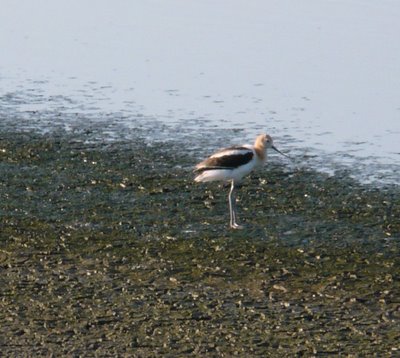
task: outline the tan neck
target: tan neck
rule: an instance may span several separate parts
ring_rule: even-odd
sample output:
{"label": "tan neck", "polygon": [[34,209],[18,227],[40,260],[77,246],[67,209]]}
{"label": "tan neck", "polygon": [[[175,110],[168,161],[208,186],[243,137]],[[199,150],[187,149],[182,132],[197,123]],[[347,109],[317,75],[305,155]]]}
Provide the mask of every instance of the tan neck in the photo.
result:
{"label": "tan neck", "polygon": [[263,139],[259,137],[255,140],[254,148],[260,160],[264,162],[266,158],[266,152]]}

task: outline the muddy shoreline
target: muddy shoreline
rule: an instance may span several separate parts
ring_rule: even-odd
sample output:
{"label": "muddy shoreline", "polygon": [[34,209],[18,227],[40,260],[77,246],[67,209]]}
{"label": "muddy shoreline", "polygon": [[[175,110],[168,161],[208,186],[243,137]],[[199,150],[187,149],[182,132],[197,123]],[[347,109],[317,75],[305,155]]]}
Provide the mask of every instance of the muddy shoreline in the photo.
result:
{"label": "muddy shoreline", "polygon": [[101,141],[101,134],[90,128],[71,131],[58,130],[42,134],[2,127],[0,133],[0,319],[0,350],[4,356],[129,356],[144,357],[163,356],[176,357],[199,356],[310,356],[363,355],[395,356],[400,352],[400,188],[362,186],[343,173],[332,177],[309,170],[290,171],[282,164],[270,164],[265,170],[252,175],[238,193],[240,218],[248,225],[246,230],[234,232],[228,229],[227,190],[216,184],[194,185],[191,169],[197,160],[190,155],[184,156],[172,142],[148,145],[139,131],[134,140]]}

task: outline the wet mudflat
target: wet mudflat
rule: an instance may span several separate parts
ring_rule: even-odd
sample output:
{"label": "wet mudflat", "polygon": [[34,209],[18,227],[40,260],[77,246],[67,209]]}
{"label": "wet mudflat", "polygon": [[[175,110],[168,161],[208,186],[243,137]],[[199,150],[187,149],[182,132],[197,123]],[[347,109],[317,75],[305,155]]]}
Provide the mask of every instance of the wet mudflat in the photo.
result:
{"label": "wet mudflat", "polygon": [[248,226],[244,231],[228,230],[227,189],[216,184],[194,185],[191,170],[197,159],[183,154],[172,144],[146,145],[139,132],[135,140],[103,142],[93,130],[39,134],[1,129],[0,145],[0,350],[4,356],[132,356],[140,357],[237,356],[361,356],[395,356],[400,354],[400,199],[398,187],[376,188],[359,185],[344,174],[331,177],[306,170],[290,171],[283,165],[272,165],[248,178],[238,193],[239,218]]}

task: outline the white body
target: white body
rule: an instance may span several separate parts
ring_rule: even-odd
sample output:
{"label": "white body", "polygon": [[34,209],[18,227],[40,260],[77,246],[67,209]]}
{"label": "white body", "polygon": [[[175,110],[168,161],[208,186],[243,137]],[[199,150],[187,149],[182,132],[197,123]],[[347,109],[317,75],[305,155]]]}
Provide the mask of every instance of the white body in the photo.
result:
{"label": "white body", "polygon": [[252,145],[243,145],[242,147],[248,149],[229,149],[221,151],[212,155],[210,158],[215,158],[224,156],[235,155],[242,155],[248,153],[249,151],[253,153],[253,157],[247,164],[241,165],[236,168],[232,169],[219,169],[207,170],[195,177],[195,181],[198,182],[221,181],[226,181],[233,180],[237,183],[241,181],[243,177],[250,173],[254,169],[263,165],[265,160],[260,159]]}
{"label": "white body", "polygon": [[263,165],[266,160],[267,148],[271,148],[285,156],[273,144],[272,138],[266,134],[261,134],[256,139],[254,145],[245,145],[232,147],[221,150],[196,165],[194,172],[200,173],[193,179],[197,182],[222,181],[231,181],[231,188],[228,196],[230,215],[230,227],[234,229],[239,229],[243,227],[237,223],[237,217],[235,205],[236,201],[233,194],[236,184],[241,181],[243,177],[250,173],[255,168]]}

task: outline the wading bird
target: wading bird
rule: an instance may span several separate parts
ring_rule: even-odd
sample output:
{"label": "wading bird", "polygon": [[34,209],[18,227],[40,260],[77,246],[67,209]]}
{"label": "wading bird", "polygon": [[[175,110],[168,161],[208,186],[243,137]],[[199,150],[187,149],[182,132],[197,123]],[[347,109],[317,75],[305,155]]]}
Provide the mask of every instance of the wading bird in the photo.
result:
{"label": "wading bird", "polygon": [[220,181],[231,181],[231,186],[228,197],[230,214],[230,227],[234,229],[239,229],[243,227],[237,224],[236,204],[236,200],[233,194],[236,184],[240,182],[244,176],[248,174],[254,169],[261,166],[265,163],[267,155],[267,148],[271,148],[284,156],[289,157],[278,150],[273,144],[272,138],[266,134],[261,134],[256,139],[254,145],[247,145],[235,146],[223,149],[215,153],[195,166],[194,172],[198,175],[193,179],[197,182]]}

